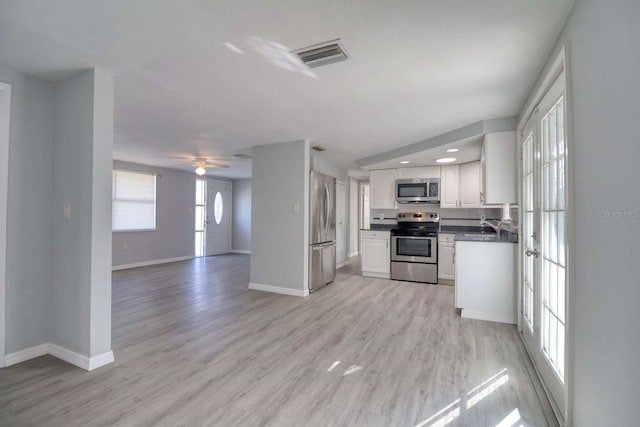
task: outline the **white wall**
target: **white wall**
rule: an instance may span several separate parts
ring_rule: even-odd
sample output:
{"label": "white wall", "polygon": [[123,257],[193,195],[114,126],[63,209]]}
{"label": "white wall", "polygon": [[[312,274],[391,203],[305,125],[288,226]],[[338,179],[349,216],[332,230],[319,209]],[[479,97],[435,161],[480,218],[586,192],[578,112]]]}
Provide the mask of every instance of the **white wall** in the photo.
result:
{"label": "white wall", "polygon": [[295,141],[252,147],[252,167],[251,264],[251,283],[263,286],[272,286],[301,296],[308,291],[308,206],[310,158],[308,141]]}
{"label": "white wall", "polygon": [[[113,81],[110,75],[100,70],[89,70],[78,73],[56,85],[54,99],[53,203],[47,211],[52,217],[53,241],[52,259],[53,263],[52,312],[52,324],[51,343],[88,357],[111,352],[111,162],[113,136]],[[70,206],[70,218],[64,219],[65,204]]]}
{"label": "white wall", "polygon": [[251,179],[237,179],[233,181],[233,193],[232,197],[233,201],[232,240],[232,249],[235,251],[251,251]]}
{"label": "white wall", "polygon": [[48,342],[50,333],[52,265],[51,260],[52,243],[51,216],[53,165],[51,159],[53,155],[52,139],[53,125],[53,85],[49,83],[0,66],[0,81],[12,84],[12,92],[8,182],[7,235],[6,260],[6,329],[5,350],[8,354]]}
{"label": "white wall", "polygon": [[112,164],[110,160],[113,154],[114,112],[114,82],[112,76],[103,69],[97,68],[93,71],[93,135],[92,154],[91,229],[91,249],[90,337],[90,357],[101,355],[111,351],[111,275],[112,257],[111,238],[112,216],[111,212],[112,198]]}
{"label": "white wall", "polygon": [[640,147],[637,123],[640,116],[640,59],[638,44],[640,37],[640,3],[636,0],[578,0],[542,75],[546,73],[561,47],[566,45],[569,63],[568,78],[573,113],[569,154],[574,159],[575,243],[570,249],[575,255],[575,273],[573,309],[574,329],[574,426],[636,426],[640,389],[640,334],[638,330],[638,302],[640,298],[640,264],[637,257],[640,252],[640,193],[637,188],[640,181]]}
{"label": "white wall", "polygon": [[195,203],[195,174],[189,172],[117,161],[113,161],[113,168],[157,174],[156,187],[156,230],[140,232],[113,232],[112,237],[113,266],[118,266],[173,258],[190,257],[194,255],[195,219],[194,215]]}

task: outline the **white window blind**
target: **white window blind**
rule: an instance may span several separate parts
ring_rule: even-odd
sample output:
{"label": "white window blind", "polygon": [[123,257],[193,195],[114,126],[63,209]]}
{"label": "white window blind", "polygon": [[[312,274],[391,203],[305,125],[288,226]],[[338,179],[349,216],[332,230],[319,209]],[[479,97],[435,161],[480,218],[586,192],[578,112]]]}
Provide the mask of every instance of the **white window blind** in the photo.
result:
{"label": "white window blind", "polygon": [[119,170],[113,170],[112,175],[112,231],[155,230],[156,226],[156,175]]}

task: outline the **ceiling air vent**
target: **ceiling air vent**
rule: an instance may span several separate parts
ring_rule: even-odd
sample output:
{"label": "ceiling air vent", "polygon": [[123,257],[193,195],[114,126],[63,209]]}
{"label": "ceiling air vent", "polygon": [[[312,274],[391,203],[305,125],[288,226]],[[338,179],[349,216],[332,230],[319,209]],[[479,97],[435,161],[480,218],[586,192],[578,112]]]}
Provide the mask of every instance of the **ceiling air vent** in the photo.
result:
{"label": "ceiling air vent", "polygon": [[315,68],[321,66],[333,63],[347,60],[350,56],[347,50],[344,48],[340,39],[330,41],[295,50],[291,52],[298,56],[302,62],[311,68]]}
{"label": "ceiling air vent", "polygon": [[321,152],[326,151],[326,148],[320,145],[310,147],[317,152]]}

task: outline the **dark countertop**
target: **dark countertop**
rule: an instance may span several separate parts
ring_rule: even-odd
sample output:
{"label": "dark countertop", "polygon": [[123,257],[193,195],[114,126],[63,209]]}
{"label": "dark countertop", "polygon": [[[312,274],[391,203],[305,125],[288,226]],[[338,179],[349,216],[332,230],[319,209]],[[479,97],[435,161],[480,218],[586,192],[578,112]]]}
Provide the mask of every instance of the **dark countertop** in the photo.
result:
{"label": "dark countertop", "polygon": [[370,228],[362,228],[359,230],[366,231],[389,231],[393,229],[399,227],[395,224],[370,224]]}
{"label": "dark countertop", "polygon": [[499,236],[493,228],[485,226],[441,226],[440,233],[455,234],[455,241],[489,242],[518,243],[518,238],[517,234],[503,230]]}
{"label": "dark countertop", "polygon": [[460,233],[477,233],[492,234],[496,234],[495,230],[488,226],[465,226],[441,225],[440,230],[441,233],[457,234]]}
{"label": "dark countertop", "polygon": [[465,233],[456,234],[455,241],[458,242],[462,241],[467,242],[489,242],[512,243],[517,243],[517,235],[512,234],[507,232],[502,232],[499,237],[495,232],[494,234],[482,233],[473,234]]}

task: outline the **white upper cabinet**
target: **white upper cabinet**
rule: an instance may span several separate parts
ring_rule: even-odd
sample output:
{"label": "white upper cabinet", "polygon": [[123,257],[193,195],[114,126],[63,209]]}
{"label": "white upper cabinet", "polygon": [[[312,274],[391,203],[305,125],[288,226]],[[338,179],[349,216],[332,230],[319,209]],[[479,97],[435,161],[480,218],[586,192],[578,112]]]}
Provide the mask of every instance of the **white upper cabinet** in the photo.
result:
{"label": "white upper cabinet", "polygon": [[396,209],[395,191],[396,169],[384,169],[382,170],[370,170],[370,209]]}
{"label": "white upper cabinet", "polygon": [[460,191],[460,208],[478,208],[481,206],[480,191],[480,162],[478,161],[459,165],[459,177],[460,183],[459,187]]}
{"label": "white upper cabinet", "polygon": [[439,166],[428,166],[426,167],[417,167],[401,168],[397,169],[397,179],[406,179],[429,178],[441,178],[441,171]]}
{"label": "white upper cabinet", "polygon": [[456,165],[441,166],[441,182],[440,189],[441,195],[440,208],[459,208],[459,196],[460,192],[459,183],[459,166]]}
{"label": "white upper cabinet", "polygon": [[482,159],[481,157],[482,168],[481,181],[482,203],[487,205],[511,203],[512,204],[517,203],[517,194],[516,190],[517,176],[517,135],[515,131],[492,133],[485,135],[482,150]]}

